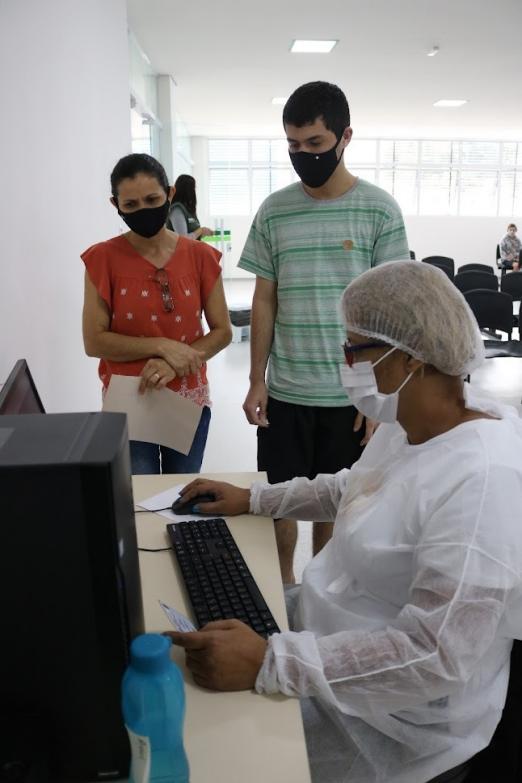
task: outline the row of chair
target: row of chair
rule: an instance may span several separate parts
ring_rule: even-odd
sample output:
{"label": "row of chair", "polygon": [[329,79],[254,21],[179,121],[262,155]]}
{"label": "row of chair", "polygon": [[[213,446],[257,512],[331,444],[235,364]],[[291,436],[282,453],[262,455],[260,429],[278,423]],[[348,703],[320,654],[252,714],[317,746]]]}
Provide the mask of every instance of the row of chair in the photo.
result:
{"label": "row of chair", "polygon": [[[445,272],[459,290],[463,293],[476,317],[480,328],[494,333],[498,331],[506,333],[509,341],[511,341],[513,327],[519,326],[519,339],[521,335],[520,319],[513,314],[513,301],[522,302],[522,272],[514,272],[502,276],[500,280],[500,292],[498,279],[493,268],[483,264],[468,264],[461,266],[455,275],[453,259],[441,256],[431,256],[423,259],[423,262],[436,266]],[[493,346],[496,351],[495,355],[513,355],[522,356],[522,343],[504,343],[500,345],[496,341],[492,344],[488,342],[489,354],[493,355]]]}
{"label": "row of chair", "polygon": [[[438,266],[454,276],[454,261],[452,258],[443,256],[430,256],[421,260]],[[458,271],[467,271],[473,269],[479,271],[494,271],[490,266],[483,264],[466,264],[460,267]],[[508,270],[508,266],[501,262],[499,244],[496,247],[496,257],[495,262],[503,277]],[[416,260],[416,255],[414,251],[410,250],[410,260]],[[519,262],[522,268],[522,249],[519,254]]]}
{"label": "row of chair", "polygon": [[[485,264],[473,263],[462,265],[455,275],[454,271],[454,263],[453,259],[440,256],[431,256],[423,259],[423,262],[436,266],[446,273],[459,290],[463,293],[477,289],[485,289],[495,291],[499,291],[499,282],[493,268]],[[522,301],[522,272],[513,272],[502,277],[500,281],[500,290],[510,295],[513,301]]]}

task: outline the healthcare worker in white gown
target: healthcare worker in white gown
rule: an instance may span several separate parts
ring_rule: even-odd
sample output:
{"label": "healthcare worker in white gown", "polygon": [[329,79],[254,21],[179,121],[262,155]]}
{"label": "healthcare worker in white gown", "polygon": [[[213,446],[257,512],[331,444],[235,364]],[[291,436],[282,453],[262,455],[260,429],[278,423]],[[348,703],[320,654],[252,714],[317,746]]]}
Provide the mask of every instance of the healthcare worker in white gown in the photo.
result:
{"label": "healthcare worker in white gown", "polygon": [[306,568],[289,631],[273,635],[267,642],[237,620],[215,622],[192,634],[171,633],[174,642],[186,648],[187,663],[197,683],[224,691],[254,687],[259,694],[281,693],[301,698],[313,783],[422,783],[433,780],[465,780],[467,760],[490,743],[505,702],[512,642],[522,637],[522,424],[513,408],[476,395],[463,379],[483,362],[484,352],[477,324],[462,295],[438,268],[417,262],[393,262],[368,271],[348,286],[341,299],[347,333],[346,362],[340,369],[348,395],[363,414],[382,422],[360,459],[350,470],[273,485],[256,483],[248,490],[199,478],[184,489],[187,499],[202,492],[215,492],[216,501],[201,506],[201,511],[219,515],[251,512],[273,518],[335,520],[333,538]]}

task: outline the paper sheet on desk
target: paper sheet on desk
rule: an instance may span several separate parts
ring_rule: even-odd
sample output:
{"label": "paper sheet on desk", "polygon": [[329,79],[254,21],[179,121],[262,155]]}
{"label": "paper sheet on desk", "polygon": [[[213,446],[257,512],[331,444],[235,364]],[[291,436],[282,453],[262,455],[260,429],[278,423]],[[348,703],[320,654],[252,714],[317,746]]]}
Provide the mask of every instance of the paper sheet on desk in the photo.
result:
{"label": "paper sheet on desk", "polygon": [[103,403],[103,411],[122,412],[127,413],[129,434],[129,439],[159,444],[176,450],[186,455],[189,453],[203,409],[198,405],[167,388],[159,390],[149,390],[143,395],[138,394],[140,378],[133,376],[112,375]]}
{"label": "paper sheet on desk", "polygon": [[158,599],[160,605],[171,623],[177,631],[188,632],[196,631],[196,628],[187,617],[177,610],[164,603],[164,602]]}
{"label": "paper sheet on desk", "polygon": [[[180,491],[184,485],[181,484],[172,486],[172,487],[156,495],[136,503],[137,506],[148,510],[163,509],[171,505],[179,496]],[[177,522],[188,521],[196,519],[208,519],[210,515],[199,515],[194,513],[187,515],[178,515],[169,510],[157,512],[171,522]]]}

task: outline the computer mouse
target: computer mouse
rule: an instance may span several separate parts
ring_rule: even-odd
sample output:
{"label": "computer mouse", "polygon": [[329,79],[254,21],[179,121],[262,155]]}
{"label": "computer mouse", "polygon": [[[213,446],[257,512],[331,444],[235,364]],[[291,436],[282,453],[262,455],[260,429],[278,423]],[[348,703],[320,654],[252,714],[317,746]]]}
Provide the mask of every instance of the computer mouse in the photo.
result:
{"label": "computer mouse", "polygon": [[205,494],[201,494],[194,497],[187,501],[180,497],[172,503],[172,513],[179,515],[185,515],[195,513],[199,513],[193,507],[201,503],[215,502],[215,495],[212,493],[207,493]]}

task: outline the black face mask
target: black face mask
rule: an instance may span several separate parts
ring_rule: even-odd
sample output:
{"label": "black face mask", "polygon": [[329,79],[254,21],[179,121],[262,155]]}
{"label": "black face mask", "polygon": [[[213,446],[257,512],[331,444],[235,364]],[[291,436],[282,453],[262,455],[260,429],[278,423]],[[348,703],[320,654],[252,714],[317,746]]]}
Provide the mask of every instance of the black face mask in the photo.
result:
{"label": "black face mask", "polygon": [[122,213],[118,207],[118,213],[123,220],[132,231],[145,238],[150,238],[157,234],[165,225],[170,209],[170,201],[167,199],[165,203],[159,207],[145,208],[129,213]]}
{"label": "black face mask", "polygon": [[321,153],[297,152],[289,154],[294,169],[302,182],[309,187],[314,188],[318,188],[325,184],[334,172],[342,157],[343,152],[337,159],[336,149],[342,137],[342,134],[336,141],[334,146],[331,149]]}

